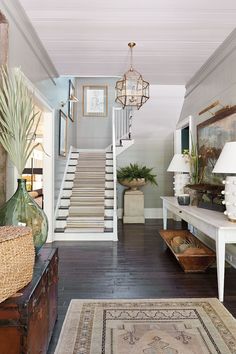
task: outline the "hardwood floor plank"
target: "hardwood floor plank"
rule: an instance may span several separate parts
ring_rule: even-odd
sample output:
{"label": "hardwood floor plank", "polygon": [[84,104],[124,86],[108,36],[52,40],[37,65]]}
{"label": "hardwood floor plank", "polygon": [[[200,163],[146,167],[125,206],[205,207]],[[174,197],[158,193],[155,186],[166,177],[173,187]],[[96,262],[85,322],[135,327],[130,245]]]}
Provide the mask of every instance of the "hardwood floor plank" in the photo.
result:
{"label": "hardwood floor plank", "polygon": [[[56,242],[52,245],[59,247],[59,314],[58,319],[48,353],[53,354],[64,318],[71,299],[85,299],[150,298],[217,297],[217,283],[216,268],[210,268],[206,273],[192,274],[185,274],[171,253],[165,246],[158,232],[162,227],[162,220],[148,220],[145,225],[131,224],[124,225],[119,222],[119,242]],[[224,304],[231,313],[236,317],[236,269],[227,268],[225,279],[225,299]],[[167,226],[177,229],[181,228],[181,223],[169,222]]]}

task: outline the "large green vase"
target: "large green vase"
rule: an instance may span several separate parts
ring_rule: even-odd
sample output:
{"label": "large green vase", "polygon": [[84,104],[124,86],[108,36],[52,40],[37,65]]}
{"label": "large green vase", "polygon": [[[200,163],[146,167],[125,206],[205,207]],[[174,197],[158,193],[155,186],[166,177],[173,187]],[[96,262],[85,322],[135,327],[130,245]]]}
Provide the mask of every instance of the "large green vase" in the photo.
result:
{"label": "large green vase", "polygon": [[18,187],[15,193],[3,206],[0,210],[0,225],[2,226],[6,225],[27,226],[31,228],[33,235],[36,254],[38,253],[40,249],[46,241],[48,232],[48,221],[45,213],[39,206],[30,196],[26,189],[26,179],[18,179]]}

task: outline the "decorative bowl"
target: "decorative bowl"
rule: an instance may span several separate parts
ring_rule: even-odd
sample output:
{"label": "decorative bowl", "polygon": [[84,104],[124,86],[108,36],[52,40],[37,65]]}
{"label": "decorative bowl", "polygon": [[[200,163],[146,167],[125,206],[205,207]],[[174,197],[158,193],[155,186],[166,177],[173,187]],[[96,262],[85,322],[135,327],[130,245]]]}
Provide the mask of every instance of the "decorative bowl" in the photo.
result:
{"label": "decorative bowl", "polygon": [[140,179],[136,179],[128,180],[130,179],[119,180],[119,183],[124,186],[128,187],[132,190],[134,191],[138,189],[140,187],[145,185],[146,183],[145,178],[138,178]]}
{"label": "decorative bowl", "polygon": [[181,194],[183,195],[178,195],[177,198],[179,205],[189,205],[190,203],[190,195],[188,194]]}

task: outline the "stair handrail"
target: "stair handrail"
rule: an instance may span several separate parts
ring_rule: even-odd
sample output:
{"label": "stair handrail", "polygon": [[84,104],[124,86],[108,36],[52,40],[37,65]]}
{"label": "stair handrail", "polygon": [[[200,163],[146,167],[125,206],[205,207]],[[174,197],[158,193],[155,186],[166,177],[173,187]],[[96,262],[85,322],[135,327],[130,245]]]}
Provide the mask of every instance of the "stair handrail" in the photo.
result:
{"label": "stair handrail", "polygon": [[63,194],[63,190],[69,165],[71,156],[72,154],[73,146],[70,146],[67,158],[66,165],[64,171],[63,177],[61,182],[60,189],[59,193],[55,210],[54,214],[54,218],[56,219],[58,215],[58,212],[61,200]]}
{"label": "stair handrail", "polygon": [[121,139],[131,139],[132,117],[132,110],[128,109],[123,109],[120,107],[113,107],[112,114],[112,143],[113,165],[113,170],[114,192],[113,217],[113,224],[114,240],[118,240],[117,221],[117,174],[116,155],[117,157],[116,150],[116,146],[121,144]]}
{"label": "stair handrail", "polygon": [[117,220],[117,176],[116,157],[116,127],[115,123],[116,113],[117,107],[113,107],[112,116],[112,144],[113,164],[113,177],[114,189],[114,193],[113,198],[114,196],[113,213],[113,225],[114,241],[117,241],[118,239]]}
{"label": "stair handrail", "polygon": [[116,136],[116,144],[120,144],[122,139],[131,139],[132,118],[132,110],[131,110],[127,108],[123,109],[120,107],[113,107],[114,109],[115,130]]}

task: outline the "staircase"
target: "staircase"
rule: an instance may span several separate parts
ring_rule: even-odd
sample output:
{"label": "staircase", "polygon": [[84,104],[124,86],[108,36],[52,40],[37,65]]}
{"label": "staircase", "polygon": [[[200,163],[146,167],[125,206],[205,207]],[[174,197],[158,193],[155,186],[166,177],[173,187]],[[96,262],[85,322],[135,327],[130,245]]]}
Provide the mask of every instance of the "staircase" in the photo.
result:
{"label": "staircase", "polygon": [[78,162],[76,166],[72,188],[72,193],[70,199],[69,213],[66,221],[65,232],[104,232],[105,224],[104,226],[105,196],[105,172],[106,156],[105,152],[81,152],[79,155]]}
{"label": "staircase", "polygon": [[71,148],[69,154],[56,211],[56,215],[54,235],[54,241],[117,241],[117,212],[116,189],[116,157],[134,143],[131,137],[131,116],[130,112],[124,111],[119,108],[113,108],[113,117],[112,144],[103,150],[79,150],[75,148]]}
{"label": "staircase", "polygon": [[113,154],[104,150],[83,150],[80,152],[74,148],[70,152],[65,179],[62,191],[56,219],[56,225],[54,239],[58,241],[73,240],[103,240],[114,241],[113,224],[113,211],[114,195],[113,172]]}

